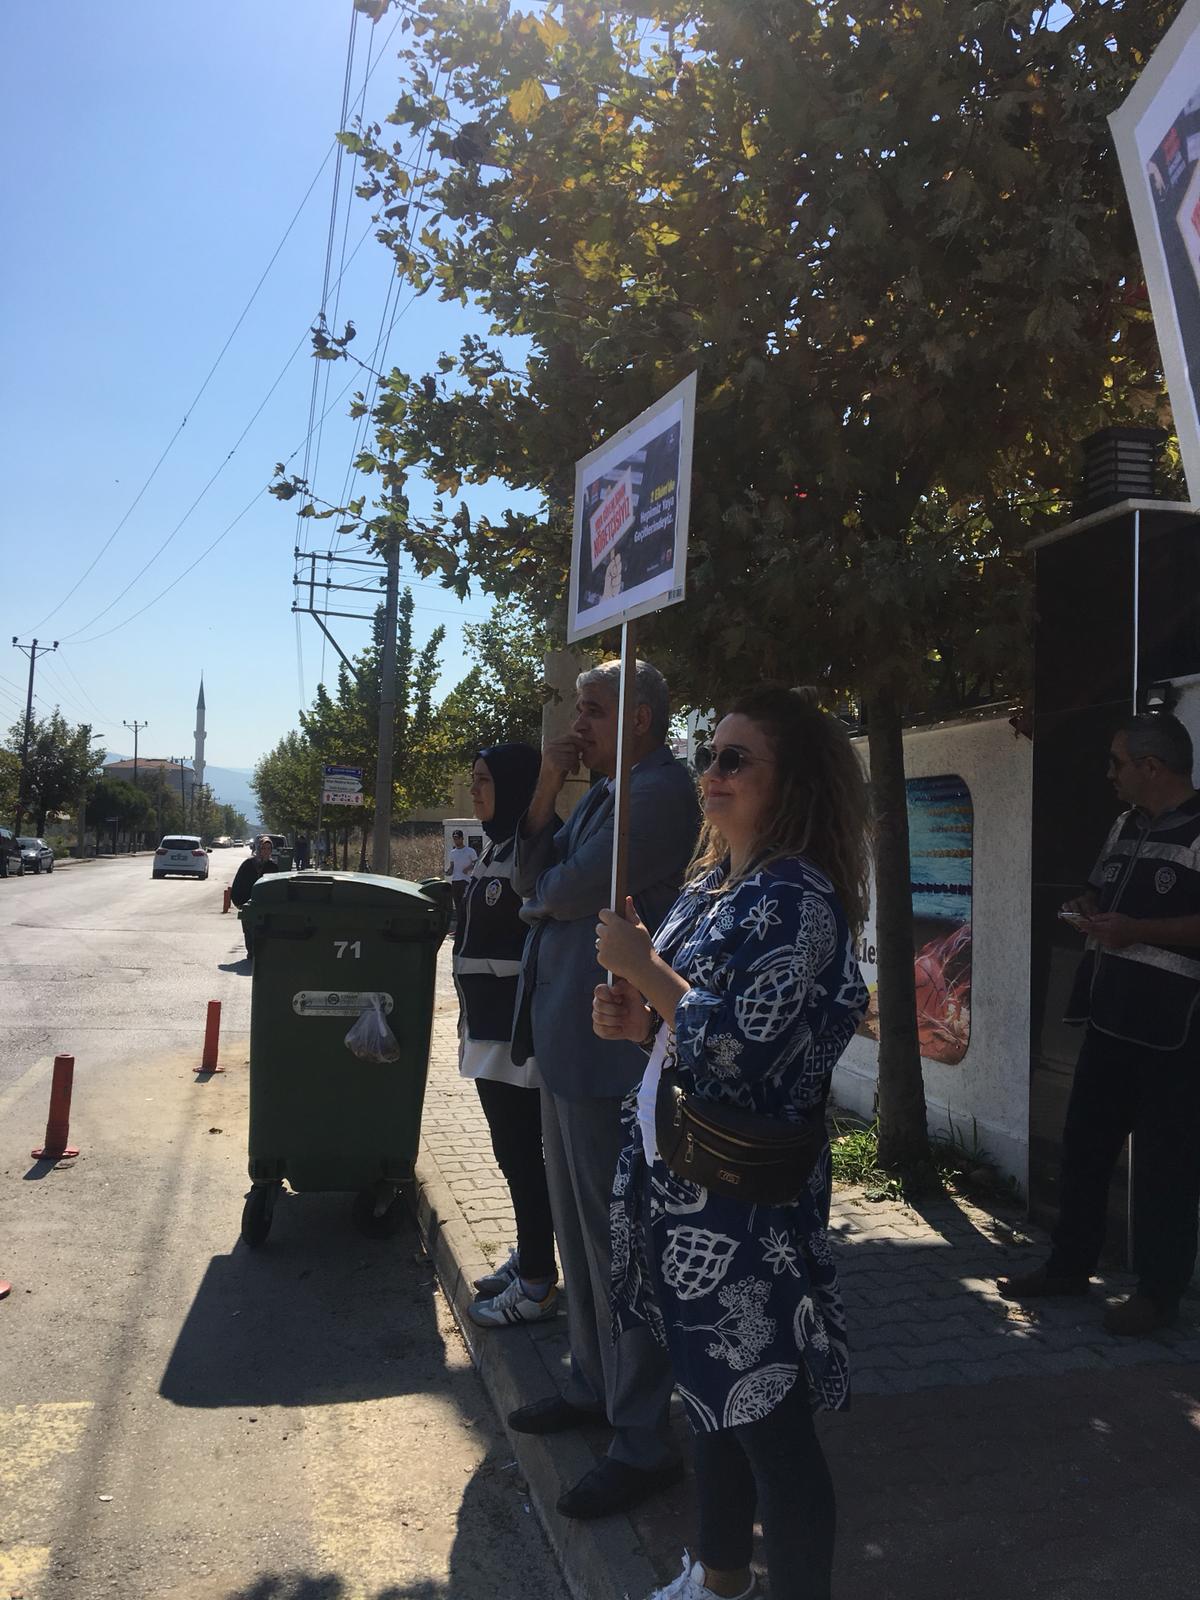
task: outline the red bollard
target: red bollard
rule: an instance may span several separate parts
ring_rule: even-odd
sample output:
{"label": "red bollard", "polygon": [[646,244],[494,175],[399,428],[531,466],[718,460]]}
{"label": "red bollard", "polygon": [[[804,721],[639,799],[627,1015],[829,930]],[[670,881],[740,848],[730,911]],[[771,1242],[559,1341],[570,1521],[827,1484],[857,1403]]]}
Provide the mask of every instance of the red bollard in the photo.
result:
{"label": "red bollard", "polygon": [[209,1074],[224,1072],[225,1068],[217,1065],[221,1011],[221,1001],[208,1001],[205,1037],[200,1072]]}
{"label": "red bollard", "polygon": [[70,1108],[73,1083],[74,1057],[68,1053],[55,1056],[53,1072],[50,1105],[44,1146],[31,1151],[32,1156],[38,1159],[57,1160],[79,1156],[79,1148],[68,1146]]}
{"label": "red bollard", "polygon": [[225,886],[223,893],[223,903],[222,914],[228,913],[231,906],[231,886]]}

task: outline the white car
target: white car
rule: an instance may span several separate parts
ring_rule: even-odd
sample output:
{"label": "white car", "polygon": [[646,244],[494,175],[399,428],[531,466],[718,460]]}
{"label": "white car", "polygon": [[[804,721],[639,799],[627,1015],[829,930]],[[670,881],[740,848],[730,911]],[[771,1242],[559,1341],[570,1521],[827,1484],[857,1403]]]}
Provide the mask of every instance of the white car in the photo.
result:
{"label": "white car", "polygon": [[164,837],[155,852],[152,870],[152,879],[159,879],[171,875],[197,876],[203,880],[209,876],[208,854],[199,835],[175,835]]}

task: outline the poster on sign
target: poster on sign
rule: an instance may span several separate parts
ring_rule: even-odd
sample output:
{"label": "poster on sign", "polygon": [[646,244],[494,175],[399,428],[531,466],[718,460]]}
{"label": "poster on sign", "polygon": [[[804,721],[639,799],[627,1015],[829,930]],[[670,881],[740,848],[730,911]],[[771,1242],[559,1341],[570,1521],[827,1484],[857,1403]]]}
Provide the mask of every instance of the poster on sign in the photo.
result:
{"label": "poster on sign", "polygon": [[1121,108],[1109,118],[1136,234],[1191,500],[1200,499],[1200,0],[1187,0]]}
{"label": "poster on sign", "polygon": [[694,373],[577,464],[567,640],[571,643],[684,599],[696,382]]}

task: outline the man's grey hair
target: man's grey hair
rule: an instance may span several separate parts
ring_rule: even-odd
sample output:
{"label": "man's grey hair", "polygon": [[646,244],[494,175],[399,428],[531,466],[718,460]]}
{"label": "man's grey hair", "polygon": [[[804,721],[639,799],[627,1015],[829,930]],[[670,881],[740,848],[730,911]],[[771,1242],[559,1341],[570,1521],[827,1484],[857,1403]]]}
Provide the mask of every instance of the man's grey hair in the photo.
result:
{"label": "man's grey hair", "polygon": [[1174,774],[1184,776],[1191,780],[1194,758],[1192,741],[1187,729],[1176,717],[1168,713],[1146,712],[1132,717],[1118,727],[1116,733],[1124,735],[1130,758],[1134,760],[1153,757]]}
{"label": "man's grey hair", "polygon": [[[670,720],[670,697],[668,685],[661,673],[652,664],[639,659],[636,664],[636,701],[638,705],[647,705],[651,714],[649,734],[660,744],[666,741]],[[576,688],[578,693],[590,687],[600,687],[615,697],[619,696],[621,664],[619,659],[610,659],[582,673],[577,677]]]}

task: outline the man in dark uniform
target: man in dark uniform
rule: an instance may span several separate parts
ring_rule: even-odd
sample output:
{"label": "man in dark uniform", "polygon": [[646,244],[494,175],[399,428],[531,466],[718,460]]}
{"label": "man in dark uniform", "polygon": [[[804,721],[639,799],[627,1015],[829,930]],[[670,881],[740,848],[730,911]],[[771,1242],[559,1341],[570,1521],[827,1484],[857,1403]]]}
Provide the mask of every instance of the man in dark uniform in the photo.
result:
{"label": "man in dark uniform", "polygon": [[[230,891],[232,903],[240,910],[248,903],[255,885],[262,875],[279,871],[278,866],[272,855],[273,847],[269,836],[263,835],[258,838],[255,855],[243,862],[235,875]],[[252,938],[249,926],[244,920],[242,924],[248,959],[253,962]]]}
{"label": "man in dark uniform", "polygon": [[1077,975],[1066,1020],[1086,1025],[1063,1132],[1059,1217],[1048,1262],[1030,1273],[1000,1280],[1001,1292],[1011,1299],[1086,1294],[1103,1245],[1109,1183],[1123,1143],[1135,1133],[1133,1197],[1135,1293],[1105,1314],[1109,1332],[1144,1337],[1173,1321],[1195,1265],[1200,1179],[1200,798],[1192,784],[1193,749],[1189,733],[1175,717],[1145,713],[1128,720],[1112,738],[1108,771],[1117,794],[1129,807],[1114,824],[1084,894],[1060,912],[1087,936],[1087,949]]}

